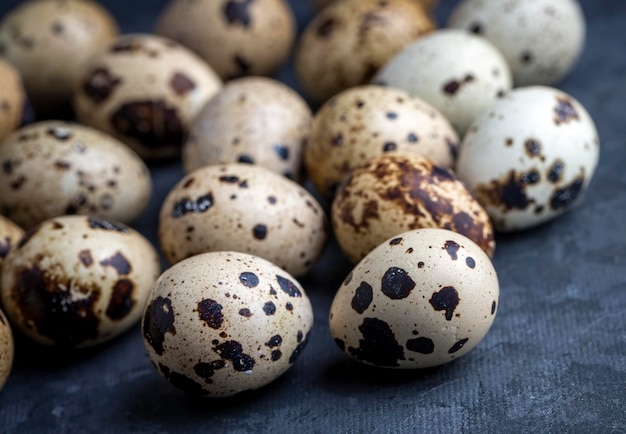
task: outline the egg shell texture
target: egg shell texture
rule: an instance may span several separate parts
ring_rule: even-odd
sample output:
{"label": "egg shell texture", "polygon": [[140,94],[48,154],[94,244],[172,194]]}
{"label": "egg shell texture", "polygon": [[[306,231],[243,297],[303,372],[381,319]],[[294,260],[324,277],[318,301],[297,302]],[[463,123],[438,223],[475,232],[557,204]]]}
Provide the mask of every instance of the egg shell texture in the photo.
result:
{"label": "egg shell texture", "polygon": [[52,115],[60,110],[67,110],[70,106],[74,84],[83,73],[83,69],[91,57],[105,47],[119,32],[116,21],[98,2],[69,0],[41,0],[25,2],[7,14],[0,24],[0,54],[15,65],[22,75],[27,91],[36,111]]}
{"label": "egg shell texture", "polygon": [[328,100],[315,115],[311,136],[305,148],[304,158],[307,171],[317,190],[327,197],[332,197],[337,187],[349,172],[369,157],[395,151],[422,154],[441,166],[452,167],[455,162],[459,138],[449,122],[435,109],[427,103],[417,98],[412,97],[402,90],[374,85],[364,85],[345,90]]}
{"label": "egg shell texture", "polygon": [[0,58],[0,143],[12,131],[19,127],[23,115],[26,97],[21,78],[17,70],[8,62]]}
{"label": "egg shell texture", "polygon": [[407,46],[380,69],[373,82],[399,88],[424,100],[439,110],[450,122],[462,136],[473,119],[490,106],[497,98],[511,89],[512,83],[510,70],[505,60],[495,47],[485,39],[459,29],[442,29],[421,37]]}
{"label": "egg shell texture", "polygon": [[12,248],[16,245],[24,234],[23,230],[9,219],[1,215],[0,216],[0,267],[4,259]]}
{"label": "egg shell texture", "polygon": [[272,79],[259,77],[249,77],[231,81],[214,97],[205,106],[195,120],[183,149],[183,162],[187,173],[205,165],[238,162],[258,164],[294,180],[299,180],[302,161],[302,149],[310,134],[312,121],[312,113],[305,101],[295,92],[285,85]]}
{"label": "egg shell texture", "polygon": [[426,158],[419,155],[403,154],[387,154],[371,158],[354,170],[340,188],[332,204],[331,214],[334,233],[341,248],[351,261],[356,263],[387,238],[411,229],[426,228],[440,228],[454,231],[466,236],[478,245],[491,257],[495,248],[493,229],[488,215],[463,184],[451,171],[433,164]]}
{"label": "egg shell texture", "polygon": [[147,167],[139,157],[121,142],[99,131],[81,125],[57,121],[44,121],[26,126],[10,135],[0,147],[0,212],[26,229],[51,217],[72,214],[89,214],[127,223],[131,222],[141,214],[147,205],[152,191],[152,183]]}
{"label": "egg shell texture", "polygon": [[344,280],[333,301],[330,313],[330,331],[340,349],[357,361],[381,367],[406,369],[431,367],[446,363],[467,353],[481,341],[491,326],[496,314],[499,296],[499,287],[496,273],[489,259],[481,249],[464,236],[442,229],[421,229],[403,233],[381,244],[360,262]]}
{"label": "egg shell texture", "polygon": [[[412,0],[421,6],[425,8],[426,11],[432,11],[436,7],[440,0]],[[339,0],[312,0],[315,6],[319,9]]]}
{"label": "egg shell texture", "polygon": [[586,29],[585,19],[579,3],[575,0],[513,0],[509,1],[463,0],[453,11],[448,22],[449,27],[465,29],[486,38],[503,54],[511,69],[516,87],[540,84],[551,84],[558,81],[572,69],[584,46]]}
{"label": "egg shell texture", "polygon": [[295,19],[288,3],[283,0],[224,0],[220,1],[210,0],[189,1],[185,0],[173,0],[162,13],[157,24],[155,33],[173,39],[188,47],[206,60],[223,80],[249,75],[269,75],[276,71],[288,58],[296,36],[296,26]]}
{"label": "egg shell texture", "polygon": [[0,309],[0,391],[1,391],[8,378],[12,367],[14,356],[14,345],[12,333],[9,322],[4,314]]}
{"label": "egg shell texture", "polygon": [[410,42],[434,29],[435,23],[422,7],[411,0],[347,0],[334,3],[323,9],[306,27],[301,37],[296,50],[295,66],[297,75],[305,93],[318,102],[322,102],[344,89],[369,82],[378,69]]}
{"label": "egg shell texture", "polygon": [[155,367],[173,385],[192,395],[226,396],[261,387],[277,378],[294,364],[307,345],[313,323],[313,311],[305,291],[295,279],[274,264],[255,256],[234,252],[213,252],[194,256],[178,263],[164,273],[155,285],[143,316],[142,331],[147,352]]}
{"label": "egg shell texture", "polygon": [[131,147],[142,157],[148,159],[159,159],[177,157],[192,121],[207,101],[222,88],[221,80],[205,62],[186,48],[171,40],[152,35],[140,34],[122,35],[110,43],[104,51],[92,58],[80,80],[77,80],[74,106],[77,116],[82,123],[112,134]]}
{"label": "egg shell texture", "polygon": [[551,219],[561,214],[575,204],[585,191],[597,167],[600,149],[597,130],[587,111],[571,96],[557,89],[541,86],[517,88],[495,104],[472,124],[461,146],[457,168],[457,174],[474,194],[489,214],[497,231],[512,231],[525,229]]}
{"label": "egg shell texture", "polygon": [[123,332],[138,321],[143,311],[149,292],[161,272],[158,256],[150,243],[137,232],[121,224],[85,216],[62,216],[44,222],[30,230],[4,260],[0,284],[0,296],[6,313],[13,325],[31,339],[43,344],[67,348],[86,347],[106,341]]}
{"label": "egg shell texture", "polygon": [[209,251],[232,250],[258,255],[276,264],[296,277],[305,274],[313,265],[321,253],[327,237],[328,225],[323,209],[305,189],[296,183],[259,166],[243,164],[226,164],[203,167],[187,175],[170,192],[162,205],[159,222],[159,237],[164,254],[170,263],[175,263],[192,255]]}

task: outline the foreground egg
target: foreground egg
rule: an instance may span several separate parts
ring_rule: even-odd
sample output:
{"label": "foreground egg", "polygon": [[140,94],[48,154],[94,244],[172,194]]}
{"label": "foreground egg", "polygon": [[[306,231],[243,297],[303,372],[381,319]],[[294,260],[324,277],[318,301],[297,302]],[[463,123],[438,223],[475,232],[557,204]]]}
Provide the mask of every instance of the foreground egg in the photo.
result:
{"label": "foreground egg", "polygon": [[213,252],[194,256],[176,264],[159,278],[152,292],[143,316],[142,329],[146,350],[155,367],[172,385],[190,394],[209,396],[229,396],[247,390],[257,389],[276,379],[294,364],[306,346],[313,323],[313,312],[309,299],[298,282],[282,269],[259,257],[235,252]]}
{"label": "foreground egg", "polygon": [[380,367],[407,369],[437,366],[462,356],[478,345],[490,328],[497,311],[499,292],[499,285],[495,269],[486,254],[469,239],[459,234],[441,229],[420,229],[400,234],[382,243],[362,260],[350,273],[340,287],[332,303],[330,314],[330,331],[340,349],[357,361]]}
{"label": "foreground egg", "polygon": [[0,390],[2,389],[10,373],[12,367],[14,355],[14,345],[12,332],[8,321],[3,312],[0,309]]}

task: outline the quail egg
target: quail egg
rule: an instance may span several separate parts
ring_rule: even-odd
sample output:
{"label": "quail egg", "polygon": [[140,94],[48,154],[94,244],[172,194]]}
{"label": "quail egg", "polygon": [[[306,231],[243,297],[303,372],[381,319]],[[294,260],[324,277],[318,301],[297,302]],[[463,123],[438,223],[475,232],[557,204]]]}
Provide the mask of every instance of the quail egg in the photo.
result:
{"label": "quail egg", "polygon": [[18,226],[10,220],[0,214],[0,267],[4,259],[12,248],[16,245],[24,234],[24,231]]}
{"label": "quail egg", "polygon": [[26,97],[21,78],[17,70],[11,64],[0,58],[0,144],[8,134],[19,127],[21,121],[23,116],[26,99]]}
{"label": "quail egg", "polygon": [[12,332],[8,320],[4,314],[0,309],[0,391],[1,391],[9,376],[12,367],[14,356],[14,346]]}

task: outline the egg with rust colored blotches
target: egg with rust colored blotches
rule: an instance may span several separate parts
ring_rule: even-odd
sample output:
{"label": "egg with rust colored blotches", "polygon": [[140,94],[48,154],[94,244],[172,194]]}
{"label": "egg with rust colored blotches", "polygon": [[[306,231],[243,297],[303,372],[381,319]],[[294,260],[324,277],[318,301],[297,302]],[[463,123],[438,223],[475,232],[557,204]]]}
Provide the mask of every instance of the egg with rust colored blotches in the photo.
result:
{"label": "egg with rust colored blotches", "polygon": [[450,170],[437,166],[421,155],[395,153],[373,157],[356,167],[340,187],[332,204],[331,213],[333,230],[341,249],[352,262],[356,263],[387,238],[412,229],[425,228],[440,228],[455,231],[469,238],[492,257],[495,247],[493,229],[488,215],[463,184]]}
{"label": "egg with rust colored blotches", "polygon": [[533,86],[516,89],[497,102],[473,122],[461,146],[457,166],[457,175],[474,194],[490,216],[496,231],[508,232],[526,229],[557,217],[577,203],[587,189],[598,163],[600,150],[598,134],[594,122],[583,106],[571,96],[557,89],[543,86]]}
{"label": "egg with rust colored blotches", "polygon": [[14,345],[12,332],[8,320],[2,311],[0,309],[0,391],[1,391],[9,376],[12,367],[14,356]]}
{"label": "egg with rust colored blotches", "polygon": [[488,332],[496,315],[499,298],[499,284],[495,269],[483,250],[463,235],[446,230],[429,228],[408,231],[383,242],[371,252],[351,271],[337,291],[330,310],[330,331],[340,349],[359,362],[380,367],[404,369],[424,368],[442,365],[466,354],[478,345]]}
{"label": "egg with rust colored blotches", "polygon": [[29,338],[41,344],[69,349],[93,346],[109,340],[125,331],[137,322],[141,316],[149,293],[160,273],[159,258],[154,248],[141,234],[119,223],[86,216],[60,216],[46,221],[31,229],[9,253],[3,262],[0,283],[0,297],[6,314],[13,325]]}
{"label": "egg with rust colored blotches", "polygon": [[205,252],[230,250],[253,254],[264,258],[276,264],[296,277],[303,275],[314,265],[324,247],[328,232],[328,224],[324,211],[312,195],[298,184],[261,166],[245,164],[223,164],[202,167],[188,174],[170,191],[162,205],[159,220],[159,237],[162,250],[168,261],[173,264],[193,255]]}
{"label": "egg with rust colored blotches", "polygon": [[0,215],[0,267],[4,259],[12,248],[18,243],[24,234],[24,231],[20,227],[4,216]]}
{"label": "egg with rust colored blotches", "polygon": [[146,350],[157,371],[174,386],[190,394],[211,397],[230,396],[248,390],[257,389],[275,380],[289,369],[301,355],[308,343],[313,323],[313,313],[310,301],[301,285],[285,271],[270,262],[256,256],[235,252],[211,252],[197,255],[181,261],[163,273],[154,287],[143,314],[142,331]]}

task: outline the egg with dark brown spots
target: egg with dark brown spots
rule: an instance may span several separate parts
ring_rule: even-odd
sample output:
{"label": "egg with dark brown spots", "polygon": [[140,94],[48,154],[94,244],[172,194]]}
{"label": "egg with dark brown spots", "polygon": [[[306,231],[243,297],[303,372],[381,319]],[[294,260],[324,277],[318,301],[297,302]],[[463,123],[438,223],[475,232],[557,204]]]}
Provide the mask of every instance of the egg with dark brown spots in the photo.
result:
{"label": "egg with dark brown spots", "polygon": [[296,74],[306,94],[315,101],[323,102],[340,91],[357,85],[369,83],[380,67],[411,42],[434,29],[435,23],[431,16],[418,4],[412,0],[343,0],[329,5],[319,12],[304,30],[296,49],[295,64]]}
{"label": "egg with dark brown spots", "polygon": [[189,1],[185,0],[171,0],[159,18],[155,32],[160,35],[173,39],[188,47],[208,62],[221,78],[225,80],[243,76],[273,74],[287,61],[296,37],[296,22],[288,2],[284,0],[226,0],[222,1],[208,0]]}
{"label": "egg with dark brown spots", "polygon": [[426,368],[445,364],[466,354],[478,345],[490,329],[498,309],[499,297],[499,285],[496,272],[490,260],[481,248],[464,236],[448,230],[428,228],[405,232],[383,242],[364,258],[348,275],[337,291],[330,310],[330,332],[339,348],[354,360],[379,367],[402,369]]}
{"label": "egg with dark brown spots", "polygon": [[322,208],[311,194],[298,184],[261,166],[245,164],[223,164],[208,166],[195,170],[182,179],[169,193],[162,205],[159,221],[159,236],[161,247],[168,261],[173,264],[193,255],[205,252],[230,250],[253,254],[269,260],[297,277],[306,273],[314,264],[323,249],[327,236],[327,220]]}
{"label": "egg with dark brown spots", "polygon": [[315,114],[312,132],[305,148],[304,158],[307,171],[316,188],[323,196],[331,197],[340,183],[351,170],[370,157],[392,152],[403,152],[424,155],[440,166],[453,167],[456,157],[459,137],[445,117],[436,109],[429,104],[398,89],[373,85],[362,85],[340,92],[325,103]]}
{"label": "egg with dark brown spots", "polygon": [[26,95],[19,72],[7,61],[0,58],[0,142],[11,132],[19,127],[21,121],[23,116],[26,99]]}
{"label": "egg with dark brown spots", "polygon": [[333,202],[331,212],[333,229],[341,249],[351,261],[356,263],[387,238],[412,229],[425,228],[440,228],[454,231],[468,237],[491,257],[495,248],[493,229],[488,215],[463,184],[450,170],[436,165],[421,155],[395,153],[373,157],[356,167],[339,189]]}
{"label": "egg with dark brown spots", "polygon": [[136,151],[141,157],[152,160],[173,158],[180,155],[182,145],[193,119],[208,100],[218,92],[222,85],[220,78],[203,60],[186,48],[171,40],[153,35],[141,34],[130,34],[121,36],[109,43],[105,49],[91,59],[80,78],[76,82],[74,104],[77,117],[82,123],[113,135]]}
{"label": "egg with dark brown spots", "polygon": [[14,345],[12,331],[8,320],[2,311],[0,309],[0,391],[2,390],[10,374],[14,357]]}
{"label": "egg with dark brown spots", "polygon": [[29,230],[4,260],[0,282],[0,297],[6,314],[13,325],[29,338],[41,344],[71,349],[96,345],[111,339],[128,329],[139,320],[150,291],[160,273],[159,258],[154,248],[141,234],[120,223],[87,216],[62,216],[48,220]]}
{"label": "egg with dark brown spots", "polygon": [[151,195],[152,183],[147,167],[139,156],[118,140],[104,133],[82,125],[58,121],[45,121],[25,126],[11,134],[0,147],[0,212],[26,229],[53,216],[76,214],[88,214],[127,223],[131,222],[141,215],[147,205]]}
{"label": "egg with dark brown spots", "polygon": [[275,380],[297,362],[307,346],[313,324],[313,313],[310,301],[300,283],[282,269],[270,262],[256,256],[235,252],[212,252],[193,256],[178,263],[163,273],[152,291],[143,315],[142,330],[146,351],[157,371],[174,386],[189,394],[213,397],[230,396],[248,390],[257,389]]}
{"label": "egg with dark brown spots", "polygon": [[24,231],[20,227],[4,216],[0,215],[0,267],[4,259],[12,248],[16,245],[24,234]]}
{"label": "egg with dark brown spots", "polygon": [[262,77],[247,77],[228,82],[224,88],[206,104],[193,123],[189,136],[183,148],[183,163],[187,173],[206,165],[237,162],[257,164],[296,181],[301,180],[300,171],[303,147],[310,135],[312,120],[312,113],[305,101],[293,90],[278,81]]}
{"label": "egg with dark brown spots", "polygon": [[571,96],[557,89],[541,86],[516,89],[496,103],[474,121],[469,129],[461,147],[457,167],[457,174],[473,193],[489,214],[496,230],[504,232],[523,230],[555,218],[575,206],[582,198],[593,176],[598,163],[600,150],[598,134],[594,122],[583,106]]}

